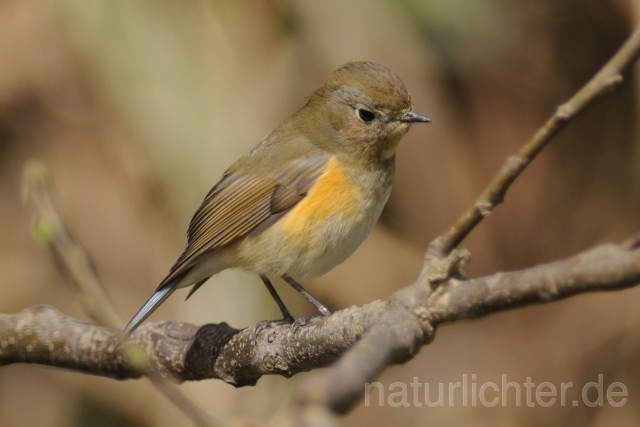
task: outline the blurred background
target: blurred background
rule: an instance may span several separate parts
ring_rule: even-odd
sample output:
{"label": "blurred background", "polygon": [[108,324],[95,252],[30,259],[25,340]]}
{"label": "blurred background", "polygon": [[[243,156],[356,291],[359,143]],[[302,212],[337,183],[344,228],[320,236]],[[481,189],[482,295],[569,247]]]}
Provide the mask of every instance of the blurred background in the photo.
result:
{"label": "blurred background", "polygon": [[[589,79],[620,45],[640,16],[636,0],[507,0],[247,1],[5,0],[0,3],[0,237],[0,313],[13,313],[38,304],[49,304],[76,318],[88,319],[46,249],[35,241],[30,230],[32,209],[20,200],[22,170],[28,159],[40,159],[48,165],[72,230],[93,256],[108,291],[124,318],[129,319],[168,271],[182,249],[189,218],[228,165],[301,105],[332,70],[349,60],[374,60],[395,69],[410,90],[416,110],[434,119],[429,126],[415,126],[399,147],[396,184],[379,225],[352,258],[325,276],[305,283],[310,291],[334,310],[388,296],[417,277],[426,244],[448,227],[472,202],[509,155],[516,152],[557,106]],[[585,295],[549,305],[532,307],[441,328],[434,342],[406,365],[389,368],[379,380],[387,389],[393,382],[438,384],[462,381],[463,375],[500,384],[502,375],[515,382],[571,382],[578,388],[603,373],[604,387],[616,380],[625,384],[630,396],[623,407],[542,406],[463,406],[461,398],[439,408],[378,406],[375,391],[369,407],[361,405],[343,419],[344,426],[401,424],[407,426],[490,425],[635,426],[640,423],[640,335],[639,288],[618,292]],[[568,126],[512,187],[505,202],[463,243],[474,255],[467,274],[475,277],[561,259],[603,242],[618,242],[640,230],[640,140],[637,65],[618,92],[595,105]],[[0,368],[0,426],[188,426],[190,421],[145,380],[118,382],[29,364]],[[200,323],[225,321],[237,328],[280,316],[259,278],[238,271],[219,274],[186,303],[182,292],[169,299],[152,317]],[[284,412],[303,373],[291,379],[265,377],[254,387],[237,390],[217,380],[180,385],[180,389],[210,414],[259,422]],[[309,304],[281,283],[275,283],[296,316],[314,314]]]}

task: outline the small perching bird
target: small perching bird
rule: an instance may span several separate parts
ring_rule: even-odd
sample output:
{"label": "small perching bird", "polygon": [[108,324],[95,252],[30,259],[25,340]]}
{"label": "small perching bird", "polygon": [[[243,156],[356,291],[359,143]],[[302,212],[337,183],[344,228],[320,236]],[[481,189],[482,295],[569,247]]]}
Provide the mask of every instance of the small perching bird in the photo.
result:
{"label": "small perching bird", "polygon": [[229,268],[240,268],[259,274],[288,322],[293,319],[273,288],[269,278],[281,277],[299,291],[325,315],[331,313],[299,285],[292,277],[304,278],[321,275],[341,263],[353,253],[371,231],[389,197],[394,177],[396,147],[413,123],[429,123],[430,119],[413,111],[407,88],[394,71],[373,62],[350,62],[331,73],[303,107],[280,124],[255,147],[231,166],[208,194],[192,219],[188,231],[188,244],[168,275],[123,330],[123,337],[129,336],[175,289],[191,286],[189,297],[213,275]]}

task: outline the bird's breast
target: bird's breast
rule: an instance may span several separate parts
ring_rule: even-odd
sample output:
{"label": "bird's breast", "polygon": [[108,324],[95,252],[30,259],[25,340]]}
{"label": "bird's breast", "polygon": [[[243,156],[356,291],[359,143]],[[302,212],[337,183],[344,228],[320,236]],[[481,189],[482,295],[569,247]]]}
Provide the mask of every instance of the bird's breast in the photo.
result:
{"label": "bird's breast", "polygon": [[[296,277],[318,276],[328,271],[348,258],[368,235],[377,221],[388,198],[391,189],[393,170],[372,172],[347,170],[336,158],[331,158],[327,163],[325,170],[311,187],[306,196],[293,208],[270,228],[252,240],[252,245],[242,245],[253,251],[260,248],[263,256],[267,254],[264,264],[250,266],[249,269],[262,274],[281,274],[286,272]],[[259,259],[253,254],[246,259]]]}
{"label": "bird's breast", "polygon": [[293,239],[305,239],[326,227],[330,227],[340,222],[348,222],[356,220],[362,213],[364,207],[360,195],[361,189],[349,177],[347,173],[334,157],[328,161],[325,171],[309,190],[306,197],[291,210],[283,219],[282,228],[284,233]]}

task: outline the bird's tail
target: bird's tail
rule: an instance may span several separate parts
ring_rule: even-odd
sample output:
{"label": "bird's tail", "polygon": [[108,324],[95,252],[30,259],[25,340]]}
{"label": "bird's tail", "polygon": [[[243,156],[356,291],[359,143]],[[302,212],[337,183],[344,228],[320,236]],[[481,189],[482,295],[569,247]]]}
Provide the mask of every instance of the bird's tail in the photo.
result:
{"label": "bird's tail", "polygon": [[183,277],[185,275],[180,275],[169,282],[160,286],[149,298],[138,311],[123,330],[118,339],[118,342],[123,342],[142,322],[152,314],[159,305],[163,302],[177,289],[177,285]]}

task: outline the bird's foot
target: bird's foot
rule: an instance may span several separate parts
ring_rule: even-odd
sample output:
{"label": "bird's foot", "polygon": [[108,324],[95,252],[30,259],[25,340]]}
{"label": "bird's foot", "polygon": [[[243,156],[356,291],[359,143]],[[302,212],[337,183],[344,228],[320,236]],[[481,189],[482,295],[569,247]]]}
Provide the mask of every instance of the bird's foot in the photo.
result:
{"label": "bird's foot", "polygon": [[286,316],[282,319],[278,320],[263,320],[254,326],[252,330],[252,338],[254,342],[257,342],[258,335],[265,329],[273,325],[284,324],[289,324],[294,325],[296,322],[292,316]]}
{"label": "bird's foot", "polygon": [[298,328],[303,326],[309,323],[309,321],[315,317],[317,316],[303,316],[294,321],[291,325],[291,328],[294,334],[294,335]]}

